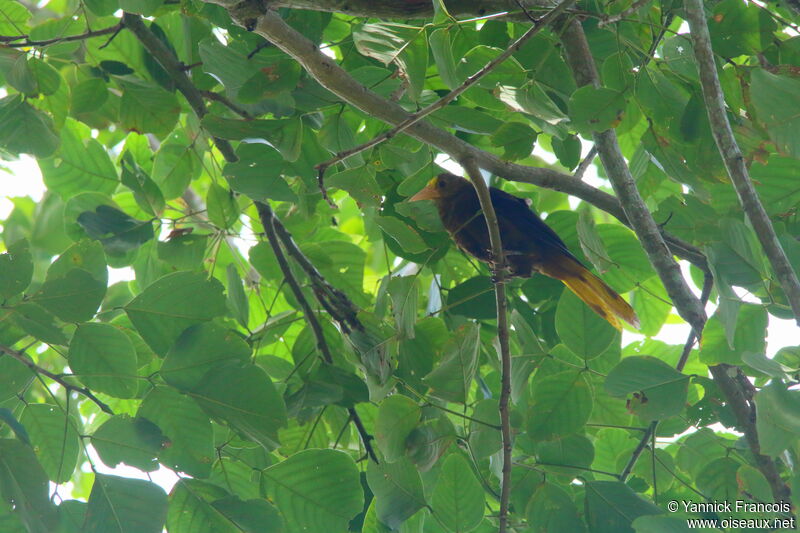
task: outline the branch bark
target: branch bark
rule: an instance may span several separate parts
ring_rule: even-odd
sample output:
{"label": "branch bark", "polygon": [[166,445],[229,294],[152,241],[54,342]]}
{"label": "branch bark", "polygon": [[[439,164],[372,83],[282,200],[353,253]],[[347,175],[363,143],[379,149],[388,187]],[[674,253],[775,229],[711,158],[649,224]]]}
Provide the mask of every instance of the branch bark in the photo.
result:
{"label": "branch bark", "polygon": [[[251,10],[243,8],[230,10],[230,14],[238,24],[248,27],[274,44],[301,64],[307,72],[323,86],[344,101],[370,115],[395,126],[401,124],[411,115],[396,103],[383,98],[365,87],[354,79],[332,59],[321,52],[318,47],[304,36],[289,26],[273,11],[260,12],[255,5]],[[404,133],[436,148],[458,161],[470,157],[482,168],[505,179],[533,184],[545,188],[573,195],[613,215],[626,225],[630,225],[623,209],[615,197],[570,176],[548,168],[530,167],[503,161],[496,156],[475,147],[451,134],[423,120],[408,127]],[[707,270],[705,257],[698,248],[666,233],[664,238],[670,245],[675,254],[688,260],[703,270]]]}
{"label": "branch bark", "polygon": [[800,327],[800,282],[779,242],[770,219],[763,206],[751,181],[746,164],[732,131],[725,109],[724,97],[718,77],[702,0],[685,0],[684,4],[688,18],[695,57],[697,62],[703,94],[712,133],[745,214],[752,225],[763,249],[784,291],[794,314],[796,322]]}
{"label": "branch bark", "polygon": [[[640,195],[626,162],[619,148],[615,131],[611,130],[593,133],[595,145],[609,179],[631,225],[666,289],[679,314],[690,324],[699,337],[702,331],[706,318],[705,312],[698,299],[690,290],[668,248],[658,226]],[[562,35],[562,39],[569,64],[579,86],[591,85],[599,86],[599,78],[591,52],[580,22],[576,20],[570,22]]]}
{"label": "branch bark", "polygon": [[488,229],[493,261],[492,262],[497,317],[498,339],[500,347],[501,369],[501,389],[499,401],[503,457],[499,516],[499,532],[504,533],[508,530],[508,511],[512,477],[512,443],[509,403],[511,392],[511,359],[509,341],[509,327],[507,319],[507,300],[505,290],[506,261],[501,239],[499,224],[491,199],[491,195],[478,166],[473,158],[466,158],[460,162],[466,171],[475,188]]}
{"label": "branch bark", "polygon": [[24,364],[34,372],[50,379],[62,386],[68,391],[76,392],[84,396],[93,402],[103,411],[114,416],[113,410],[106,404],[97,398],[89,389],[71,384],[61,375],[53,373],[41,367],[35,363],[22,352],[10,348],[0,344],[0,351]]}

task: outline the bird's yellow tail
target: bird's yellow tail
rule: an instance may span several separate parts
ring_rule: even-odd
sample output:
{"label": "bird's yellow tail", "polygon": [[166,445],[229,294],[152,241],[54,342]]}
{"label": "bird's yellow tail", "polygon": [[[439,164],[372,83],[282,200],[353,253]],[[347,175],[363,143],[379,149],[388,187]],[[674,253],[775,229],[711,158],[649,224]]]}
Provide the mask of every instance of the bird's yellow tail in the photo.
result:
{"label": "bird's yellow tail", "polygon": [[575,260],[567,257],[558,258],[557,265],[543,265],[538,269],[544,274],[560,280],[593,310],[617,329],[621,330],[621,325],[618,319],[619,317],[638,329],[640,325],[638,317],[632,307],[618,294],[603,281]]}

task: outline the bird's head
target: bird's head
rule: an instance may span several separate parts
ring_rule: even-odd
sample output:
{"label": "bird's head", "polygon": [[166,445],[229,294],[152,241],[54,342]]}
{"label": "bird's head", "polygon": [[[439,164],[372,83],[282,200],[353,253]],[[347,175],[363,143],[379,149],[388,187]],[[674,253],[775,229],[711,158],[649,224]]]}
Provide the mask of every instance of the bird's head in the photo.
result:
{"label": "bird's head", "polygon": [[409,201],[416,201],[428,199],[438,200],[448,198],[454,196],[462,190],[465,186],[470,187],[470,183],[464,178],[448,173],[442,173],[429,181],[423,189],[409,199]]}

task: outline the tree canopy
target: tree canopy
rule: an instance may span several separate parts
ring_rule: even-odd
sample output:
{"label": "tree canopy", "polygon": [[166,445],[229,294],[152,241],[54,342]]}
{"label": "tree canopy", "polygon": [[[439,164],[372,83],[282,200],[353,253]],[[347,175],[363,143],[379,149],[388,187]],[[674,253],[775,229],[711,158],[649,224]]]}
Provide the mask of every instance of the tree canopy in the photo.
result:
{"label": "tree canopy", "polygon": [[[687,519],[710,518],[708,530],[724,529],[724,519],[792,520],[800,492],[800,346],[786,346],[767,358],[766,339],[770,317],[800,320],[800,185],[800,5],[796,3],[684,0],[546,3],[541,0],[323,1],[195,0],[0,0],[0,155],[11,172],[18,157],[35,157],[46,189],[40,201],[18,196],[0,225],[0,530],[11,532],[451,532],[688,532]],[[406,202],[436,174],[459,166],[486,200],[485,180],[528,201],[580,260],[633,304],[642,328],[622,335],[551,278],[507,279],[492,204],[482,203],[492,233],[493,269],[456,249],[430,202]],[[122,463],[148,474],[165,467],[181,477],[172,488],[110,470]],[[712,513],[670,502],[784,503]],[[659,336],[670,323],[687,325],[684,339]]]}

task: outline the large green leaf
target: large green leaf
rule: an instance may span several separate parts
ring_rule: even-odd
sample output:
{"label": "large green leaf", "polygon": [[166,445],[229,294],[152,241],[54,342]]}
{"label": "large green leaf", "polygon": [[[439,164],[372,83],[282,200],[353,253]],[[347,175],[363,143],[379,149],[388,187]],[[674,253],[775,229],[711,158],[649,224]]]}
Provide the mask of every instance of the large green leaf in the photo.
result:
{"label": "large green leaf", "polygon": [[210,473],[214,455],[212,426],[210,420],[193,399],[176,391],[169,387],[155,387],[149,392],[140,405],[137,416],[149,420],[158,426],[167,440],[158,455],[160,461],[172,468],[196,477],[206,478]]}
{"label": "large green leaf", "polygon": [[466,403],[477,367],[478,357],[480,344],[479,340],[480,328],[479,324],[470,324],[460,328],[444,347],[442,359],[438,366],[423,379],[432,389],[431,394],[448,401]]}
{"label": "large green leaf", "polygon": [[89,191],[110,194],[114,192],[119,183],[117,172],[108,154],[99,142],[91,137],[88,127],[69,118],[60,130],[61,146],[56,156],[38,161],[46,186],[65,199],[79,193]]}
{"label": "large green leaf", "polygon": [[773,380],[770,384],[762,389],[755,398],[758,415],[756,422],[762,453],[772,456],[778,456],[782,451],[796,442],[800,433],[800,393],[796,390],[790,390],[779,380]]}
{"label": "large green leaf", "polygon": [[48,477],[37,460],[32,448],[15,439],[0,439],[0,492],[5,506],[13,504],[14,512],[29,533],[48,533],[54,531],[57,523],[56,510],[48,496]]}
{"label": "large green leaf", "polygon": [[295,193],[291,190],[282,176],[282,171],[285,164],[284,160],[274,148],[260,143],[250,144],[243,143],[237,151],[239,161],[226,164],[223,171],[232,189],[253,199],[261,201],[269,199],[291,201],[296,199]]}
{"label": "large green leaf", "polygon": [[630,394],[634,394],[634,399],[630,401],[630,410],[645,420],[660,419],[679,414],[685,408],[689,376],[681,373],[657,358],[649,356],[626,357],[609,373],[605,382],[605,389],[608,394],[617,397],[625,397]]}
{"label": "large green leaf", "polygon": [[166,520],[168,503],[166,494],[161,487],[150,482],[142,480],[125,478],[97,473],[88,501],[88,507],[83,528],[83,533],[160,533]]}
{"label": "large green leaf", "polygon": [[99,323],[81,324],[76,330],[70,343],[69,356],[70,367],[80,380],[92,389],[120,398],[133,398],[138,390],[137,367],[137,358],[133,343],[127,335],[115,326]]}
{"label": "large green leaf", "polygon": [[0,99],[0,148],[13,154],[28,153],[39,158],[44,158],[53,154],[59,147],[59,139],[55,131],[52,119],[26,102],[17,94]]}
{"label": "large green leaf", "polygon": [[428,57],[427,41],[424,28],[392,23],[370,23],[361,25],[354,29],[352,34],[355,45],[360,53],[378,60],[385,64],[396,63],[402,74],[408,81],[412,90],[412,96],[415,100],[419,95],[423,86]]}
{"label": "large green leaf", "polygon": [[125,311],[141,336],[156,353],[164,355],[187,327],[207,321],[217,316],[224,315],[227,311],[222,285],[215,278],[207,279],[205,274],[200,272],[175,272],[159,279],[149,286],[125,307]]}
{"label": "large green leaf", "polygon": [[306,531],[310,533],[333,533],[346,532],[348,523],[363,507],[364,497],[356,464],[348,454],[334,450],[307,450],[298,453],[279,463],[264,470],[263,475],[267,483],[268,493],[280,511],[286,526],[286,531]]}
{"label": "large green leaf", "polygon": [[185,391],[191,389],[198,384],[208,371],[229,361],[247,362],[252,349],[235,332],[211,322],[196,325],[184,330],[167,353],[160,370],[160,374],[168,384]]}
{"label": "large green leaf", "polygon": [[162,137],[171,132],[178,118],[180,111],[180,105],[175,95],[151,83],[133,78],[129,78],[121,83],[123,90],[120,106],[120,123],[128,130],[140,133],[152,133]]}
{"label": "large green leaf", "polygon": [[406,448],[406,440],[414,428],[419,424],[421,416],[421,408],[409,397],[396,394],[382,401],[378,411],[376,423],[375,435],[378,446],[382,453],[385,461],[393,462],[404,456]]}
{"label": "large green leaf", "polygon": [[104,422],[92,435],[92,444],[103,462],[113,469],[121,462],[149,473],[159,468],[156,457],[164,442],[164,438],[157,426],[147,419],[139,418],[131,418],[127,415],[116,415]]}
{"label": "large green leaf", "polygon": [[580,533],[586,531],[586,527],[571,496],[563,489],[552,483],[544,483],[535,489],[526,511],[530,533],[545,533],[556,531]]}
{"label": "large green leaf", "polygon": [[437,484],[432,496],[432,510],[448,531],[457,532],[466,532],[475,529],[483,519],[485,501],[484,492],[469,463],[460,453],[453,453],[445,460],[438,478]]}
{"label": "large green leaf", "polygon": [[257,366],[231,362],[209,370],[199,382],[188,392],[208,414],[227,423],[234,430],[238,431],[259,443],[269,450],[278,446],[278,429],[287,423],[286,410],[283,399],[278,393],[269,377]]}
{"label": "large green leaf", "polygon": [[367,469],[367,482],[375,497],[375,501],[377,518],[384,524],[393,530],[421,509],[426,506],[426,499],[423,493],[423,485],[418,471],[408,459],[404,458],[393,463],[383,462],[376,464],[371,462]]}
{"label": "large green leaf", "polygon": [[543,379],[535,379],[530,382],[530,397],[527,418],[527,433],[533,440],[550,440],[559,436],[574,433],[580,430],[589,418],[592,410],[592,395],[589,384],[584,375],[580,372],[570,370],[548,376]]}
{"label": "large green leaf", "polygon": [[588,360],[596,357],[605,352],[616,338],[616,330],[605,320],[599,316],[583,302],[571,290],[565,290],[560,297],[556,313],[556,330],[562,342],[576,354]]}
{"label": "large green leaf", "polygon": [[74,417],[65,413],[55,406],[50,404],[31,404],[26,406],[20,421],[26,429],[40,463],[50,479],[57,483],[64,483],[70,480],[78,459],[80,448],[80,438]]}
{"label": "large green leaf", "polygon": [[590,481],[586,485],[585,509],[586,519],[590,531],[598,533],[634,533],[631,522],[638,517],[644,515],[660,514],[664,512],[658,507],[642,498],[635,493],[626,485],[617,481]]}
{"label": "large green leaf", "polygon": [[103,299],[107,288],[104,282],[96,279],[88,271],[78,268],[73,268],[62,277],[47,280],[36,294],[32,296],[31,300],[49,311],[65,322],[80,322],[89,320],[93,317]]}
{"label": "large green leaf", "polygon": [[7,252],[0,255],[0,297],[9,298],[19,294],[27,288],[31,281],[33,273],[33,264],[31,255],[29,249],[29,244],[27,240],[22,240],[10,245]]}

